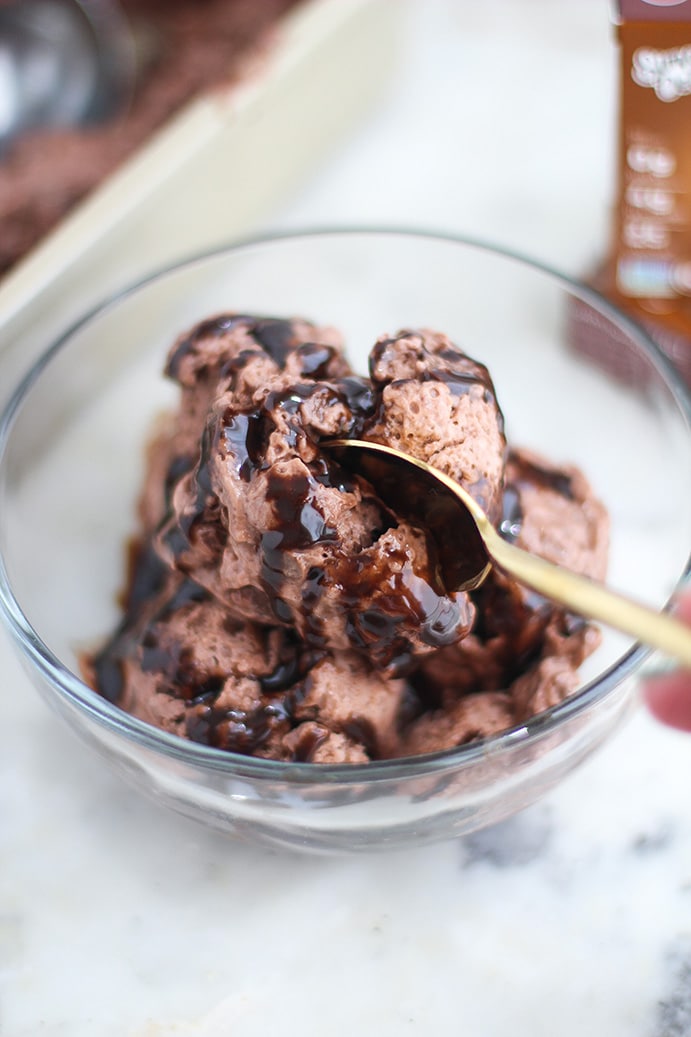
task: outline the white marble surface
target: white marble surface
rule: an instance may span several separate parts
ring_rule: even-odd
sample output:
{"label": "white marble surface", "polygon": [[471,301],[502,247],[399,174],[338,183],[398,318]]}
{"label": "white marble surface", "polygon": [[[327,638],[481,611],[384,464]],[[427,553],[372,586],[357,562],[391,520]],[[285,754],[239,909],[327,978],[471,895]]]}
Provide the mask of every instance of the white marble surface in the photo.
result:
{"label": "white marble surface", "polygon": [[[691,1030],[691,740],[659,727],[641,711],[602,750],[541,803],[497,829],[421,851],[353,859],[304,859],[240,846],[139,800],[59,723],[32,691],[2,635],[0,700],[7,722],[0,730],[0,1033],[5,1037],[250,1037],[274,1033],[320,1035],[476,1034],[485,1037],[687,1037]],[[613,157],[613,41],[603,0],[500,0],[490,5],[461,0],[400,1],[406,24],[399,76],[368,122],[267,226],[380,222],[439,228],[490,238],[578,273],[596,256],[605,239]]]}

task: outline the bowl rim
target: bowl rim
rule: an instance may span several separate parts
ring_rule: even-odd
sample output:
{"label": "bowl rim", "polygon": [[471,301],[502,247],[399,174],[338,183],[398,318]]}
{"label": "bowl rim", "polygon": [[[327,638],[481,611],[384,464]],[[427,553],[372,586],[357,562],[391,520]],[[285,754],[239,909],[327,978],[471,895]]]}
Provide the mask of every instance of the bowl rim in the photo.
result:
{"label": "bowl rim", "polygon": [[[106,728],[147,749],[177,761],[238,777],[273,779],[296,784],[367,784],[459,769],[518,746],[525,747],[588,709],[593,703],[604,698],[636,671],[652,650],[636,643],[604,670],[558,704],[521,723],[492,736],[446,750],[414,756],[361,763],[318,764],[280,761],[253,757],[197,743],[159,729],[127,713],[106,700],[61,662],[31,625],[13,591],[0,546],[0,616],[22,658],[36,669],[63,700]],[[17,384],[0,416],[0,469],[14,422],[27,396],[55,355],[83,328],[147,286],[187,268],[225,256],[277,244],[331,237],[402,237],[440,243],[495,255],[546,276],[623,328],[640,347],[670,391],[691,429],[691,392],[669,359],[644,329],[594,288],[542,261],[502,244],[459,234],[417,227],[362,226],[329,226],[285,230],[245,237],[174,261],[105,296],[72,323],[38,357]],[[664,609],[669,609],[678,591],[691,577],[691,554]]]}

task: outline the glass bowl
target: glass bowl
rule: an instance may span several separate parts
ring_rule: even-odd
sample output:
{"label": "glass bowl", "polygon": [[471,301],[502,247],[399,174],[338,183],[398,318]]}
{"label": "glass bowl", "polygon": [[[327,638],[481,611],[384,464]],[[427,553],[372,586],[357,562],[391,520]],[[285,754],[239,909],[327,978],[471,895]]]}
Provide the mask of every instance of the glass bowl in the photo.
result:
{"label": "glass bowl", "polygon": [[[175,390],[161,375],[166,350],[179,332],[200,319],[226,309],[280,316],[299,315],[343,329],[355,369],[365,371],[367,352],[377,336],[408,325],[440,329],[492,371],[511,442],[582,467],[612,515],[610,584],[662,609],[688,573],[691,538],[691,446],[689,397],[664,358],[642,332],[586,287],[521,257],[479,243],[415,232],[360,230],[297,234],[246,243],[186,262],[140,283],[92,312],[49,348],[15,391],[0,424],[0,613],[34,684],[51,707],[137,789],[185,815],[257,842],[320,852],[381,850],[452,837],[501,820],[542,796],[604,741],[630,707],[634,677],[647,651],[611,631],[582,670],[582,686],[563,703],[496,737],[427,756],[354,765],[284,763],[250,758],[192,743],[153,728],[110,705],[80,680],[78,657],[117,624],[117,594],[123,583],[125,544],[135,525],[135,504],[151,420],[174,398]],[[616,342],[612,370],[583,356],[596,343]]]}

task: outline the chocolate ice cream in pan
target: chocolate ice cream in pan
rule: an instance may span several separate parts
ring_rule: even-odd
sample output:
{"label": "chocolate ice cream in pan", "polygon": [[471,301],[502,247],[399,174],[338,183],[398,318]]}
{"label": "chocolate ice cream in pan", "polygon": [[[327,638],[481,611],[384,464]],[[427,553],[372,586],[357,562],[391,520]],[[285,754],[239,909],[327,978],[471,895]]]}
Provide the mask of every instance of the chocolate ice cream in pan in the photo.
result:
{"label": "chocolate ice cream in pan", "polygon": [[495,571],[479,589],[470,593],[448,590],[426,531],[395,515],[366,480],[349,472],[320,443],[339,437],[367,439],[405,450],[463,483],[505,535],[541,555],[596,578],[604,577],[609,521],[583,474],[507,445],[503,417],[489,371],[437,330],[405,329],[380,337],[370,352],[368,377],[352,372],[338,331],[303,320],[229,313],[213,316],[181,335],[169,351],[165,373],[180,384],[180,407],[163,419],[151,442],[121,624],[111,640],[84,664],[89,681],[109,700],[138,717],[173,733],[233,752],[286,761],[365,762],[447,749],[499,732],[560,701],[577,687],[580,662],[598,645],[598,631]]}
{"label": "chocolate ice cream in pan", "polygon": [[[34,21],[41,49],[36,58],[36,68],[27,70],[35,78],[30,96],[39,94],[48,70],[60,60],[66,65],[54,89],[65,91],[65,103],[55,102],[56,114],[42,123],[39,118],[6,141],[0,135],[0,216],[4,230],[0,242],[0,276],[9,270],[88,194],[142,147],[165,122],[197,95],[238,81],[269,52],[273,31],[282,16],[298,6],[298,0],[126,0],[80,3],[75,0],[60,0],[51,16],[50,5],[12,1],[4,12],[0,3],[0,44],[6,39],[2,28],[20,13],[25,37]],[[101,75],[100,92],[109,91],[110,104],[101,103],[91,115],[88,96],[70,119],[70,94],[76,88],[67,75],[70,58],[73,64],[99,61]],[[64,46],[64,23],[76,22],[72,33],[87,53],[50,54],[49,45]],[[27,41],[23,36],[17,46],[26,49]]]}

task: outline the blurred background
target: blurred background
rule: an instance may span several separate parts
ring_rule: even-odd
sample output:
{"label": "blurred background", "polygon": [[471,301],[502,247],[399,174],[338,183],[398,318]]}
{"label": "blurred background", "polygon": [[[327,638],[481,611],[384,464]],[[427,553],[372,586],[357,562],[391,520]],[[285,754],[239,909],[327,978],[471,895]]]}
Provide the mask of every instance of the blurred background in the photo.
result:
{"label": "blurred background", "polygon": [[606,246],[616,153],[616,43],[607,0],[583,0],[576,4],[556,4],[547,0],[499,0],[488,5],[465,0],[432,0],[428,3],[404,2],[401,9],[396,69],[384,93],[355,134],[290,203],[276,221],[282,225],[336,218],[346,222],[405,223],[489,239],[576,272],[586,270]]}
{"label": "blurred background", "polygon": [[183,255],[251,234],[324,225],[387,224],[421,227],[483,238],[529,254],[575,274],[589,272],[607,246],[616,154],[617,55],[611,8],[605,0],[556,5],[550,0],[495,0],[491,6],[464,0],[200,0],[126,0],[23,0],[0,5],[0,217],[4,230],[0,252],[0,334],[31,301],[34,327],[44,299],[50,301],[51,324],[68,309],[69,280],[78,281],[82,304]]}

